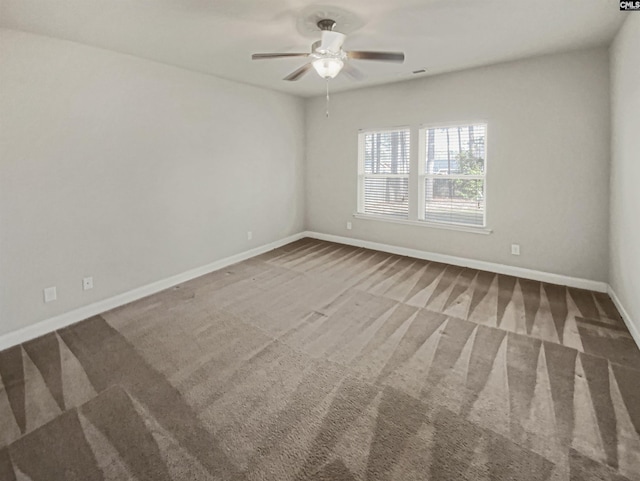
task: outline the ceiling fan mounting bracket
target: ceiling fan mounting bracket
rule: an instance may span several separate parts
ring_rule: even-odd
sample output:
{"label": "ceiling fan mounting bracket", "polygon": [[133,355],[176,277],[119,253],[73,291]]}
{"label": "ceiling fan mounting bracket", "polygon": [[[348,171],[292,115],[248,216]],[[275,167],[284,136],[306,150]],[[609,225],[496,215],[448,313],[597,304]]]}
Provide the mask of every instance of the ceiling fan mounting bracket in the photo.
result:
{"label": "ceiling fan mounting bracket", "polygon": [[322,31],[333,31],[334,27],[335,27],[336,23],[334,20],[330,19],[322,19],[317,22],[317,24],[318,28]]}

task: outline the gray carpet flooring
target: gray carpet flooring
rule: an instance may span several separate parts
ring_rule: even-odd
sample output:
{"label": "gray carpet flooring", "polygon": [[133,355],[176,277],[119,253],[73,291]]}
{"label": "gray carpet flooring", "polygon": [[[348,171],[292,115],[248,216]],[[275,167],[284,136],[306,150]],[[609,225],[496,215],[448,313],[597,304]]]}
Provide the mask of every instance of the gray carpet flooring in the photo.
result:
{"label": "gray carpet flooring", "polygon": [[0,477],[3,481],[102,480],[363,480],[548,480],[553,481],[640,480],[640,353],[607,295],[309,239],[302,240],[0,353]]}

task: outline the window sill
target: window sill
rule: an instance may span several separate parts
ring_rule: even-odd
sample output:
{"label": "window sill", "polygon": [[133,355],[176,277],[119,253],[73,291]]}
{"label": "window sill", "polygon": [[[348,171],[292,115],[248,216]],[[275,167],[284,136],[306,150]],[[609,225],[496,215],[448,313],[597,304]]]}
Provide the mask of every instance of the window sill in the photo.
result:
{"label": "window sill", "polygon": [[416,226],[440,229],[473,233],[477,234],[488,235],[494,232],[490,229],[485,227],[476,227],[452,224],[428,222],[429,221],[423,221],[404,219],[375,215],[358,213],[354,213],[352,217],[365,220],[372,220],[385,222]]}

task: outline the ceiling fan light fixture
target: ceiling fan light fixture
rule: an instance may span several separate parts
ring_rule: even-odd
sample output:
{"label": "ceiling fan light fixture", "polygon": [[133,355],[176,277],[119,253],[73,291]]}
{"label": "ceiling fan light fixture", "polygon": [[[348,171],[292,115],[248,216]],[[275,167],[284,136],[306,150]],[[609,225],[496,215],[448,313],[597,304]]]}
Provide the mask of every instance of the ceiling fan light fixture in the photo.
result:
{"label": "ceiling fan light fixture", "polygon": [[341,59],[333,57],[327,57],[325,58],[320,58],[312,62],[312,64],[319,76],[325,79],[330,79],[334,78],[339,74],[343,67],[344,63]]}

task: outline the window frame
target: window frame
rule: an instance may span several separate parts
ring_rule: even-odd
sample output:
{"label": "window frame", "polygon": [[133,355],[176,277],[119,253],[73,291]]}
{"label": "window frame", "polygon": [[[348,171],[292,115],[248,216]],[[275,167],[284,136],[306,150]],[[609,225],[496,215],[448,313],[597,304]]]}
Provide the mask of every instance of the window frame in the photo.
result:
{"label": "window frame", "polygon": [[[413,155],[412,142],[413,133],[412,128],[408,125],[380,128],[362,129],[358,130],[358,152],[357,207],[357,214],[363,216],[368,216],[383,219],[402,221],[409,221],[411,214],[411,177]],[[365,174],[365,138],[367,134],[403,131],[407,130],[409,137],[409,172],[405,174]],[[365,183],[367,178],[400,178],[407,179],[408,190],[407,191],[407,217],[370,213],[365,212]]]}
{"label": "window frame", "polygon": [[[487,221],[488,193],[487,183],[488,179],[489,135],[489,121],[485,119],[474,120],[465,120],[434,122],[376,128],[364,128],[358,130],[357,200],[357,207],[353,217],[358,219],[379,221],[400,224],[489,235],[494,231],[488,227]],[[484,181],[483,188],[484,207],[483,212],[483,225],[478,225],[425,219],[426,203],[425,195],[426,165],[426,129],[442,128],[466,127],[470,125],[483,125],[485,129],[484,162],[484,172],[482,176],[474,176],[458,174],[447,174],[446,178],[453,176],[470,180],[477,178]],[[364,159],[365,151],[364,138],[367,133],[390,132],[388,131],[409,130],[410,155],[409,160],[409,174],[378,174],[379,177],[389,177],[394,176],[408,178],[408,217],[402,217],[364,212],[364,180],[368,175],[364,175]],[[445,178],[440,174],[437,178]]]}
{"label": "window frame", "polygon": [[[487,180],[488,158],[488,122],[483,120],[477,121],[467,121],[443,122],[424,124],[419,125],[417,130],[419,143],[418,154],[418,167],[417,171],[418,185],[417,205],[418,213],[418,221],[427,224],[446,226],[448,225],[472,229],[487,229]],[[484,162],[483,175],[445,174],[426,174],[425,171],[427,150],[426,141],[426,132],[431,129],[445,129],[471,126],[472,125],[482,125],[484,128]],[[460,222],[438,221],[426,219],[426,191],[425,184],[427,178],[440,179],[483,180],[483,190],[482,194],[484,203],[482,219],[482,225],[478,225]]]}

